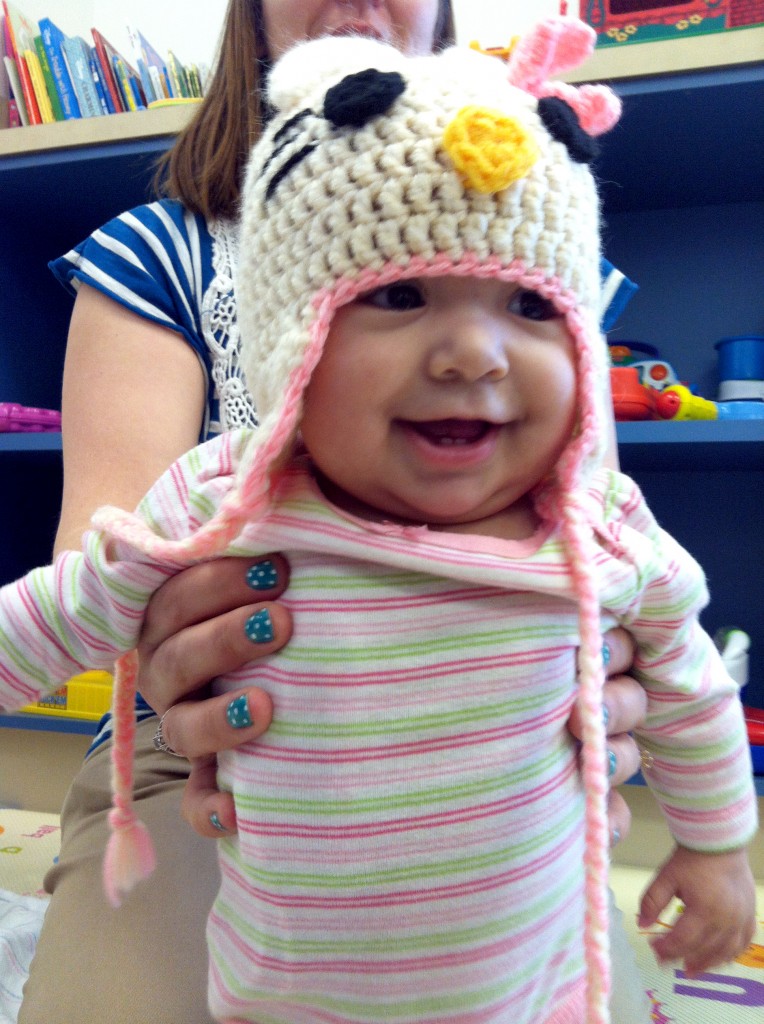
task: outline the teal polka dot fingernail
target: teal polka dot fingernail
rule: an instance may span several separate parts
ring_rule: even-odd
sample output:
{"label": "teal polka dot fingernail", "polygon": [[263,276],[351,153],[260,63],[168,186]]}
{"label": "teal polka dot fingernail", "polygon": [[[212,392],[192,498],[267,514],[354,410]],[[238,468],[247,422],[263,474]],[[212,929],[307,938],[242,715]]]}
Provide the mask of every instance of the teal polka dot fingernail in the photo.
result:
{"label": "teal polka dot fingernail", "polygon": [[226,717],[230,726],[235,729],[241,729],[249,727],[253,724],[249,708],[247,696],[244,694],[232,700],[229,704],[226,710]]}
{"label": "teal polka dot fingernail", "polygon": [[254,643],[259,644],[271,642],[274,638],[274,633],[272,620],[268,609],[264,608],[256,612],[249,618],[245,624],[245,632],[249,640]]}
{"label": "teal polka dot fingernail", "polygon": [[249,587],[257,591],[261,591],[273,589],[278,583],[278,572],[276,567],[273,562],[269,560],[265,560],[250,567],[247,572],[246,577],[246,581]]}
{"label": "teal polka dot fingernail", "polygon": [[613,750],[607,750],[608,772],[608,777],[613,777],[617,769],[617,757]]}

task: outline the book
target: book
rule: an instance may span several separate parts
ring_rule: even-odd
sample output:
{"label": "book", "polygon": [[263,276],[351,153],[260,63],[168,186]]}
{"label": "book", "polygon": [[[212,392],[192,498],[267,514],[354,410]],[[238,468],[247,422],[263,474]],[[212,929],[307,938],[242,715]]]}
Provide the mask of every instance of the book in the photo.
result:
{"label": "book", "polygon": [[156,99],[168,99],[170,95],[165,74],[158,68],[154,66],[149,66],[148,69]]}
{"label": "book", "polygon": [[157,93],[155,89],[154,80],[151,75],[147,56],[151,55],[152,59],[161,60],[156,52],[140,33],[128,26],[127,30],[137,71],[146,105],[162,97],[163,93]]}
{"label": "book", "polygon": [[146,109],[146,99],[139,76],[137,74],[128,72],[128,77],[129,85],[133,95],[135,104],[135,109]]}
{"label": "book", "polygon": [[42,120],[31,77],[24,53],[19,53],[16,60],[18,72],[29,121],[30,125],[42,124]]}
{"label": "book", "polygon": [[188,98],[190,94],[189,92],[185,68],[177,58],[172,51],[168,51],[168,57],[167,66],[174,96],[179,97]]}
{"label": "book", "polygon": [[22,56],[28,70],[42,123],[53,123],[55,119],[38,55],[36,51],[28,49],[23,52]]}
{"label": "book", "polygon": [[12,98],[10,83],[5,65],[4,58],[6,54],[5,33],[5,17],[3,13],[0,13],[0,129],[2,129],[10,127],[10,105]]}
{"label": "book", "polygon": [[[8,0],[2,0],[2,6],[5,18],[4,27],[6,34],[6,43],[10,42],[10,54],[15,62],[17,75],[26,112],[28,124],[41,124],[42,120],[29,69],[24,55],[26,51],[32,49],[34,32],[30,22],[16,6]],[[13,91],[18,103],[20,97]]]}
{"label": "book", "polygon": [[118,51],[114,48],[98,29],[92,27],[91,34],[93,39],[95,52],[102,74],[102,80],[108,90],[116,113],[122,112],[128,109],[126,102],[123,98],[116,77],[112,61],[113,55],[118,55]]}
{"label": "book", "polygon": [[43,43],[41,35],[37,34],[34,39],[34,43],[45,83],[54,118],[57,122],[65,119],[59,96]]}
{"label": "book", "polygon": [[66,36],[49,18],[42,18],[38,23],[43,44],[59,98],[65,119],[73,119],[82,117],[79,104],[63,53],[62,44]]}
{"label": "book", "polygon": [[90,49],[84,39],[78,35],[64,38],[61,45],[64,57],[78,102],[82,116],[87,117],[99,116],[103,113],[92,77],[90,66]]}
{"label": "book", "polygon": [[28,126],[30,122],[24,98],[16,61],[14,58],[6,53],[3,58],[4,64],[9,81],[11,91],[19,119],[22,126]]}
{"label": "book", "polygon": [[106,115],[111,114],[116,112],[109,92],[103,81],[99,63],[96,56],[94,48],[90,50],[89,65],[92,79],[95,87],[102,113]]}
{"label": "book", "polygon": [[131,84],[126,62],[118,53],[115,53],[111,59],[115,75],[120,91],[122,97],[125,110],[133,111],[138,109]]}

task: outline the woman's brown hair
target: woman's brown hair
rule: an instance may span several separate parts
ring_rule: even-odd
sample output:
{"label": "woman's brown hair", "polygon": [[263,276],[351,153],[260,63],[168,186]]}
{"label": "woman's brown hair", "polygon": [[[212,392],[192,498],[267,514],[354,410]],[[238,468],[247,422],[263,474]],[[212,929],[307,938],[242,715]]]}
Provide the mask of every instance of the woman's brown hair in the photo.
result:
{"label": "woman's brown hair", "polygon": [[[209,220],[236,215],[243,172],[250,148],[260,134],[264,118],[263,82],[270,66],[261,0],[230,0],[215,66],[203,100],[191,121],[179,134],[174,145],[160,160],[155,181],[158,193],[180,200],[190,210],[200,213]],[[456,41],[451,0],[440,0],[432,49],[438,50]]]}

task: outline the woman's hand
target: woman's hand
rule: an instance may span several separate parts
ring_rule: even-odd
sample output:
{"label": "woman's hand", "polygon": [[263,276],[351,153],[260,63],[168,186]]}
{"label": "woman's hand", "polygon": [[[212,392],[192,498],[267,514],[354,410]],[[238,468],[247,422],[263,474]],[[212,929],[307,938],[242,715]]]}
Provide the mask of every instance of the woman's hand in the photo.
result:
{"label": "woman's hand", "polygon": [[191,773],[183,798],[182,814],[197,832],[209,837],[236,830],[232,795],[218,791],[216,783],[216,756],[219,751],[234,748],[263,734],[270,724],[272,710],[269,696],[259,689],[247,688],[215,697],[206,696],[210,680],[276,651],[289,641],[292,625],[289,613],[277,600],[288,585],[289,574],[287,562],[277,554],[257,560],[228,558],[191,567],[171,578],[158,590],[149,604],[138,650],[141,665],[137,688],[162,719],[162,735],[167,748],[190,759]]}
{"label": "woman's hand", "polygon": [[[634,643],[626,631],[619,628],[606,633],[603,642],[608,678],[602,693],[607,716],[608,747],[612,772],[609,781],[611,787],[608,804],[608,814],[612,845],[627,836],[631,822],[631,813],[623,797],[614,789],[630,778],[640,769],[640,753],[636,743],[629,733],[643,722],[646,713],[647,701],[644,689],[632,678],[626,674],[632,665],[634,654]],[[575,738],[582,739],[580,708],[575,705],[567,725]]]}

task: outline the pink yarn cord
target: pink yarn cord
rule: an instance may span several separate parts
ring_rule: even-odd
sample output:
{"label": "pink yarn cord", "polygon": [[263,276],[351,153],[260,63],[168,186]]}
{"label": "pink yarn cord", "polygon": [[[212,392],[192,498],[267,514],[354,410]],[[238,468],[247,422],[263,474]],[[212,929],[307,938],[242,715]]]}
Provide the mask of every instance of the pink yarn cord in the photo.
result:
{"label": "pink yarn cord", "polygon": [[136,816],[133,807],[133,768],[135,737],[135,703],[138,657],[136,651],[131,651],[116,662],[113,703],[112,786],[112,809],[109,815],[110,835],[103,867],[105,891],[111,905],[118,908],[124,896],[136,884],[149,876],[155,868],[155,855],[148,832]]}
{"label": "pink yarn cord", "polygon": [[608,893],[609,841],[606,733],[602,711],[602,689],[605,678],[603,661],[599,595],[593,563],[596,556],[591,525],[576,496],[582,493],[585,463],[599,447],[602,433],[596,397],[597,377],[590,348],[586,341],[586,327],[576,313],[570,313],[568,321],[576,342],[579,376],[580,434],[562,456],[558,470],[558,491],[563,532],[568,551],[575,592],[578,598],[581,646],[579,656],[580,704],[582,715],[582,770],[585,793],[585,894],[586,908],[584,939],[587,962],[587,1024],[609,1024],[610,965],[609,948],[609,906]]}

